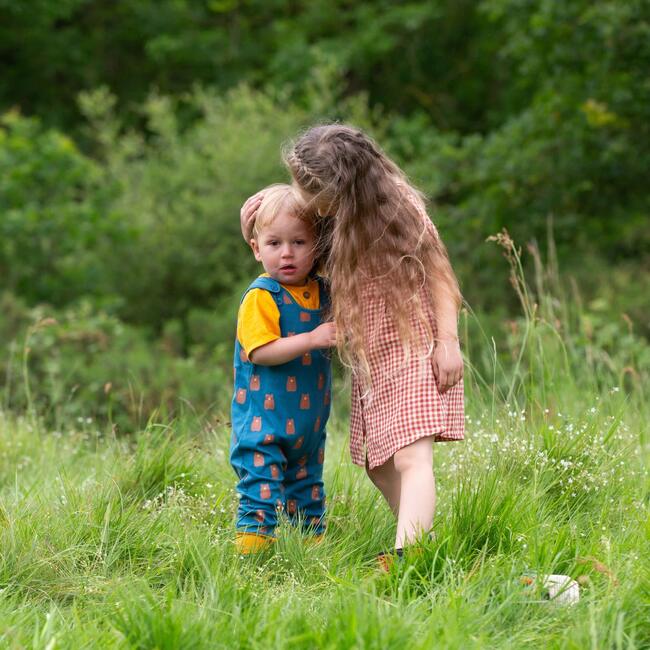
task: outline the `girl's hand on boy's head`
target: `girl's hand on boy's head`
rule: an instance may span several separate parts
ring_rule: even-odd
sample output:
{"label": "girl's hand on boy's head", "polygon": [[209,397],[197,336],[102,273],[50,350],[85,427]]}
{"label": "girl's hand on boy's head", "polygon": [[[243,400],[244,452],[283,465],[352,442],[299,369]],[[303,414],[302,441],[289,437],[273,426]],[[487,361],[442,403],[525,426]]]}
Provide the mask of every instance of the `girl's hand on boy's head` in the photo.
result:
{"label": "girl's hand on boy's head", "polygon": [[257,211],[264,197],[264,192],[257,192],[246,200],[240,211],[240,224],[243,237],[248,242],[251,238],[253,226],[255,221]]}
{"label": "girl's hand on boy's head", "polygon": [[438,340],[433,354],[433,364],[434,374],[437,380],[440,392],[445,392],[461,380],[463,376],[463,361],[458,340],[453,339],[445,340]]}
{"label": "girl's hand on boy's head", "polygon": [[327,322],[320,325],[310,332],[311,344],[314,349],[327,348],[336,346],[337,336],[336,326],[334,322]]}

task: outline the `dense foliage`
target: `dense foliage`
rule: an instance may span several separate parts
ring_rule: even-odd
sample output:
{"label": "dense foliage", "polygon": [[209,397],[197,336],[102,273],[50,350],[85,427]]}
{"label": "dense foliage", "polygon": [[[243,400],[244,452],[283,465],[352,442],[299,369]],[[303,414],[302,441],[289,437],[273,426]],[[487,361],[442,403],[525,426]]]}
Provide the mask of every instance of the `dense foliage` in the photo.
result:
{"label": "dense foliage", "polygon": [[[484,240],[505,227],[524,248],[524,266],[533,267],[545,259],[553,272],[576,277],[593,328],[596,338],[622,332],[649,335],[647,282],[650,275],[650,198],[646,178],[650,162],[650,3],[643,1],[522,2],[518,0],[344,3],[138,1],[126,3],[32,0],[20,3],[0,2],[0,109],[0,283],[6,304],[23,305],[23,313],[79,317],[81,323],[128,333],[143,343],[123,346],[119,368],[138,366],[132,355],[156,339],[180,359],[210,359],[213,353],[226,366],[238,296],[258,267],[239,234],[238,213],[242,201],[261,186],[287,178],[280,161],[280,146],[304,127],[318,120],[346,119],[370,131],[431,199],[431,212],[447,244],[469,306],[498,322],[517,308],[498,249]],[[62,370],[58,381],[70,386],[92,384],[101,399],[103,382],[89,377]],[[180,366],[158,367],[164,357],[155,357],[147,371],[177,377]],[[15,327],[4,313],[4,329],[24,342],[25,328]],[[147,382],[153,405],[164,391],[164,382]],[[204,404],[207,391],[195,385],[197,400]],[[541,251],[537,260],[526,251]]]}
{"label": "dense foliage", "polygon": [[0,102],[12,104],[17,102],[29,113],[48,114],[50,121],[71,125],[78,116],[71,100],[81,90],[105,84],[114,89],[125,111],[142,102],[151,88],[175,95],[189,90],[196,81],[224,90],[245,81],[258,85],[292,86],[295,98],[301,99],[314,68],[326,61],[344,70],[347,92],[368,91],[371,101],[399,111],[426,110],[443,126],[471,131],[488,127],[504,109],[499,85],[506,69],[492,60],[499,47],[499,32],[491,15],[479,4],[468,0],[396,3],[387,0],[353,3],[339,1],[291,2],[287,0],[234,2],[229,0],[134,0],[127,3],[75,0],[53,3],[42,0],[30,0],[20,3],[0,2],[0,60],[0,72],[5,80]]}
{"label": "dense foliage", "polygon": [[[197,217],[196,198],[183,202],[198,191],[197,165],[202,181],[203,211],[218,214],[226,240],[236,230],[228,219],[248,192],[279,177],[277,147],[300,127],[317,118],[356,118],[341,100],[359,95],[366,122],[435,201],[464,274],[467,295],[474,300],[482,292],[471,289],[477,269],[485,268],[486,253],[477,250],[486,236],[507,225],[519,240],[544,239],[550,218],[562,257],[595,249],[609,262],[630,258],[647,263],[649,199],[645,179],[650,160],[650,4],[645,0],[556,3],[552,1],[486,0],[479,2],[344,3],[139,1],[119,4],[73,0],[58,2],[0,2],[1,107],[39,116],[43,126],[7,114],[0,149],[2,173],[12,177],[0,187],[2,220],[24,222],[5,226],[1,235],[17,239],[10,247],[21,260],[39,244],[36,221],[48,221],[49,238],[70,232],[29,271],[14,271],[7,284],[32,300],[46,298],[59,302],[92,285],[104,296],[106,274],[70,280],[70,260],[78,260],[104,236],[137,240],[144,224],[160,218],[159,228],[187,239],[177,260],[181,274],[197,276],[193,259],[220,259],[223,282],[201,277],[186,295],[186,306],[219,294],[231,271],[216,246],[211,255],[202,255],[217,235],[206,239],[199,224],[214,228],[216,222]],[[77,100],[79,91],[109,87],[117,120],[104,143],[106,157],[123,156],[122,175],[103,177],[95,159],[96,134],[83,129],[88,102]],[[254,92],[240,115],[241,99],[216,99],[211,107],[192,90],[199,81],[219,96],[243,81],[272,90]],[[148,178],[138,197],[149,193],[148,217],[132,214],[142,208],[130,188],[143,172]],[[126,224],[112,208],[130,200],[131,221]],[[158,288],[161,273],[137,274],[138,281]],[[56,274],[47,281],[41,277],[56,254]],[[29,225],[16,213],[4,216],[17,206],[30,212]],[[148,140],[139,142],[122,130],[133,126]],[[177,310],[158,304],[157,321]],[[4,271],[13,259],[5,250],[0,266]],[[81,142],[89,160],[64,132]],[[187,277],[170,291],[186,291]],[[183,185],[169,205],[170,191]],[[479,276],[482,287],[492,284]]]}

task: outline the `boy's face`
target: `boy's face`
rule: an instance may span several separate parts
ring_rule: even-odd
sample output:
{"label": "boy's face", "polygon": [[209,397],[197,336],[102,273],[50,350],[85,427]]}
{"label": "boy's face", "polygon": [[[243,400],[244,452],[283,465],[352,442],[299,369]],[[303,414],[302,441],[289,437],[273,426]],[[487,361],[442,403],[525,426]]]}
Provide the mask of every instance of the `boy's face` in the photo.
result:
{"label": "boy's face", "polygon": [[313,229],[305,222],[287,213],[280,213],[273,222],[263,228],[257,239],[251,239],[251,245],[256,259],[262,263],[265,270],[271,277],[284,284],[293,285],[299,285],[304,283],[314,263],[315,247],[315,241]]}

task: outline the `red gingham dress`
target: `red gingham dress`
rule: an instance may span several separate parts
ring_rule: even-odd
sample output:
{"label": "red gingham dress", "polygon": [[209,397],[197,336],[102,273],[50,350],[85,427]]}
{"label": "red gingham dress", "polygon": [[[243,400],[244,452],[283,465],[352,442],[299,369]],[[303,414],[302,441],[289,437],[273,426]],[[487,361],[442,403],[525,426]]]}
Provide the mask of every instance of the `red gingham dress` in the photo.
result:
{"label": "red gingham dress", "polygon": [[[370,344],[368,355],[372,385],[368,391],[353,373],[351,390],[350,439],[350,452],[353,463],[371,468],[382,465],[400,449],[423,437],[432,436],[435,442],[464,440],[464,397],[462,380],[444,393],[440,393],[434,374],[431,355],[415,350],[406,359],[395,323],[388,317],[380,283],[373,283],[364,288],[363,299],[364,337]],[[429,231],[437,237],[437,232],[419,201],[415,199]],[[433,308],[431,296],[421,295],[430,321],[434,322]],[[418,340],[423,340],[425,332],[413,322],[413,326],[420,330]]]}

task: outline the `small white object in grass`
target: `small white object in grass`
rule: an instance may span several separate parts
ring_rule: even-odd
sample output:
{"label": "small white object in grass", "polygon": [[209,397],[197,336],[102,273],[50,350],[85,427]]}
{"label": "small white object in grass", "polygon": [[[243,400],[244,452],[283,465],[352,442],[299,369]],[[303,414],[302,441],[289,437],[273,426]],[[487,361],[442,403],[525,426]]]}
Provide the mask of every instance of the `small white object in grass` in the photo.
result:
{"label": "small white object in grass", "polygon": [[579,584],[569,576],[558,574],[553,574],[546,577],[543,584],[544,596],[554,602],[568,605],[577,603],[579,600]]}
{"label": "small white object in grass", "polygon": [[545,601],[549,601],[560,604],[569,605],[576,604],[579,600],[579,584],[569,576],[560,574],[551,574],[544,577],[531,573],[522,577],[522,583],[531,586],[539,580],[543,580],[541,592]]}

